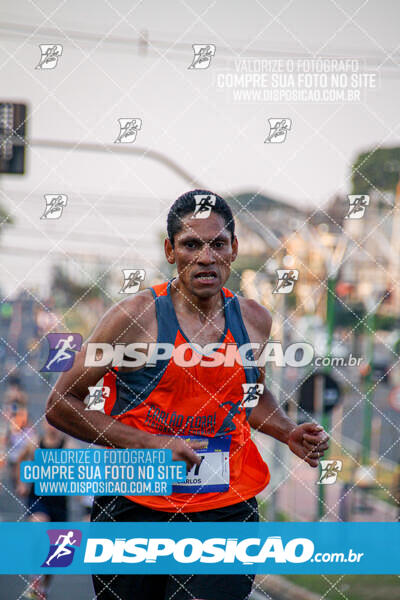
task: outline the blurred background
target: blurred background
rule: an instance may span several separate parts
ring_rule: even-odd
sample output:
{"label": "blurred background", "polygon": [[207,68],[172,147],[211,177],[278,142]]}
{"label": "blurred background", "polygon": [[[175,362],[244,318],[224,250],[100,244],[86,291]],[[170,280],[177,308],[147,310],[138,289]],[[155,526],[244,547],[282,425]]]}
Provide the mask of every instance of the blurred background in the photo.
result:
{"label": "blurred background", "polygon": [[[272,472],[271,482],[258,499],[263,520],[398,521],[400,510],[400,288],[400,186],[398,5],[388,1],[291,1],[279,7],[273,2],[216,1],[200,5],[190,0],[160,5],[154,1],[133,4],[125,0],[84,5],[74,0],[63,3],[4,0],[0,13],[0,70],[3,83],[0,102],[0,518],[5,521],[26,520],[26,491],[20,488],[16,471],[17,462],[45,436],[44,405],[58,374],[40,372],[48,355],[48,332],[80,332],[85,340],[106,309],[122,298],[123,269],[145,269],[144,289],[174,275],[163,254],[167,212],[178,195],[197,186],[213,190],[228,200],[235,216],[240,253],[226,287],[262,303],[272,312],[272,339],[287,345],[301,340],[311,343],[323,364],[304,368],[267,366],[267,382],[281,405],[298,423],[316,418],[330,431],[332,442],[328,458],[339,470],[334,484],[318,485],[321,475],[293,456],[282,444],[258,434],[257,444]],[[221,85],[227,74],[258,72],[259,65],[288,74],[291,61],[353,59],[359,66],[359,101],[346,98],[276,101],[265,97],[240,95]],[[400,593],[398,576],[316,576],[258,577],[253,598],[285,599],[293,596],[295,586],[299,597],[355,600],[393,598]],[[88,577],[55,577],[48,598],[93,598]],[[29,584],[27,576],[3,577],[0,599],[19,598]],[[282,144],[266,143],[270,118],[291,119],[291,128]],[[193,44],[214,44],[216,50],[207,69],[189,69],[193,59]],[[121,118],[142,119],[133,143],[115,144]],[[297,269],[299,276],[290,294],[275,293],[278,269]],[[69,520],[87,519],[91,499],[69,499]],[[40,44],[62,47],[54,68],[43,68]],[[66,198],[59,218],[46,218],[46,197],[50,195]],[[349,215],[349,195],[367,196],[369,201],[362,216]],[[281,76],[278,89],[290,89],[290,81]],[[73,448],[80,442],[67,440]]]}

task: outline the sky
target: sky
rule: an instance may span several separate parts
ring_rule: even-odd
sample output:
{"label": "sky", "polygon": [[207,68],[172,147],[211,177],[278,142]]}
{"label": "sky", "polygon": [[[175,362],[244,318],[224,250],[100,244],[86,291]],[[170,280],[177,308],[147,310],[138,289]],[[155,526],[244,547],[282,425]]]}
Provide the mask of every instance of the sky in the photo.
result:
{"label": "sky", "polygon": [[[104,218],[113,211],[116,227],[125,227],[129,215],[132,237],[142,230],[141,217],[148,210],[152,220],[163,216],[172,200],[192,186],[166,166],[145,156],[113,155],[112,146],[119,132],[118,118],[141,118],[142,126],[132,147],[157,151],[194,176],[201,185],[224,195],[250,190],[288,201],[302,208],[323,207],[335,193],[350,193],[350,166],[359,151],[398,144],[400,88],[398,74],[400,59],[398,32],[399,4],[389,0],[325,0],[317,3],[310,0],[290,0],[285,3],[260,0],[200,3],[189,0],[168,2],[120,0],[100,0],[95,3],[3,0],[0,12],[0,69],[2,100],[27,102],[29,106],[27,168],[25,176],[0,176],[3,203],[14,216],[16,226],[41,230],[43,223],[39,223],[45,193],[67,193],[76,210],[93,209],[91,232],[102,234]],[[254,57],[264,58],[263,69],[281,69],[279,76],[287,77],[291,63],[297,66],[304,60],[342,58],[354,61],[359,73],[372,74],[356,102],[347,99],[331,102],[280,100],[234,97],[234,90],[220,87],[228,81],[227,76],[256,69]],[[34,69],[40,58],[39,44],[59,43],[64,47],[56,68],[49,70]],[[192,44],[214,44],[216,49],[208,69],[189,69],[193,56]],[[284,143],[264,143],[270,131],[268,119],[287,119],[291,124]],[[34,146],[37,139],[76,143],[74,151]],[[140,52],[137,40],[145,29],[150,43],[146,53]],[[83,152],[79,144],[96,143],[103,152]],[[276,89],[289,89],[289,80],[275,80]],[[116,207],[111,198],[126,198],[125,208]],[[312,88],[321,88],[323,82],[319,75]],[[346,71],[346,95],[352,72]],[[7,243],[13,233],[9,231],[2,240]]]}

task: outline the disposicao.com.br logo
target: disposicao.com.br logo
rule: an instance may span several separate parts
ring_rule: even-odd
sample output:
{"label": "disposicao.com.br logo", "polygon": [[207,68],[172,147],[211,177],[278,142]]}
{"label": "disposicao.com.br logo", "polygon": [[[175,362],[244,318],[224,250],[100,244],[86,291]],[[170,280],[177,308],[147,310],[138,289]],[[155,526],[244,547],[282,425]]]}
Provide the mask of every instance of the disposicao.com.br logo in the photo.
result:
{"label": "disposicao.com.br logo", "polygon": [[[258,366],[264,366],[267,362],[271,362],[280,367],[286,366],[297,367],[309,366],[314,358],[314,349],[312,345],[306,342],[295,342],[289,345],[284,349],[279,341],[269,341],[264,345],[257,342],[249,342],[238,346],[234,343],[211,343],[203,346],[193,343],[183,343],[176,346],[167,342],[141,342],[125,344],[119,343],[114,345],[103,342],[89,342],[87,345],[84,365],[88,367],[97,367],[110,365],[120,367],[154,367],[163,362],[171,359],[177,366],[186,368],[198,365],[209,368],[222,366],[231,367],[236,363],[245,367]],[[256,361],[253,352],[262,352]]]}
{"label": "disposicao.com.br logo", "polygon": [[293,538],[284,545],[281,536],[270,536],[266,538],[247,538],[240,540],[233,538],[210,538],[203,540],[196,538],[183,538],[177,541],[170,538],[117,538],[113,540],[108,538],[88,538],[84,558],[84,563],[157,563],[168,557],[181,564],[198,563],[208,564],[225,563],[240,563],[244,565],[262,564],[270,559],[276,563],[335,562],[360,562],[363,553],[357,553],[351,549],[346,553],[334,552],[316,553],[313,541],[307,538]]}
{"label": "disposicao.com.br logo", "polygon": [[80,546],[82,538],[82,533],[80,530],[72,529],[53,529],[47,531],[50,543],[48,554],[41,567],[68,567],[72,562],[76,548]]}

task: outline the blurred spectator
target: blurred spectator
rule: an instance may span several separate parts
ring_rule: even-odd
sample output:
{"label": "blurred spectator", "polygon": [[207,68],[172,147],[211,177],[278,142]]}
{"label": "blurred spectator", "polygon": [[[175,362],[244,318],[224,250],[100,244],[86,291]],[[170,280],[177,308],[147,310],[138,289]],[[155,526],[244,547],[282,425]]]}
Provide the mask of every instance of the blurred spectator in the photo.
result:
{"label": "blurred spectator", "polygon": [[6,430],[5,439],[6,453],[9,469],[9,474],[14,489],[18,479],[17,465],[18,456],[33,435],[33,431],[29,424],[27,404],[27,396],[22,387],[18,375],[11,375],[8,380],[9,385],[5,394],[3,405],[3,414],[5,418]]}
{"label": "blurred spectator", "polygon": [[[36,496],[34,489],[34,484],[29,484],[18,480],[16,487],[16,491],[18,495],[26,499],[27,505],[28,521],[39,522],[64,521],[68,521],[68,504],[66,496]],[[53,427],[45,420],[43,422],[43,434],[38,438],[33,438],[25,447],[18,457],[17,466],[17,470],[19,473],[19,467],[22,461],[26,461],[33,460],[36,448],[47,449],[60,449],[70,447],[71,445],[70,439],[61,432]],[[31,584],[25,593],[24,598],[28,598],[31,600],[46,600],[51,577],[49,574],[42,576],[34,576],[32,580]]]}

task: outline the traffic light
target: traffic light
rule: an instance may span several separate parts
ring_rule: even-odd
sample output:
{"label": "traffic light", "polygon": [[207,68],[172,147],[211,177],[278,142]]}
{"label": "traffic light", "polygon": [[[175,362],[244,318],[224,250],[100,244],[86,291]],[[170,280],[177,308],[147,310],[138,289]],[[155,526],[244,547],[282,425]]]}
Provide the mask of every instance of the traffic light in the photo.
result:
{"label": "traffic light", "polygon": [[9,102],[0,102],[0,173],[15,174],[23,174],[25,167],[25,146],[26,124],[26,118],[27,108],[25,104],[17,104]]}

